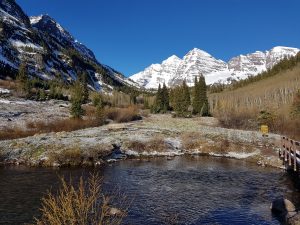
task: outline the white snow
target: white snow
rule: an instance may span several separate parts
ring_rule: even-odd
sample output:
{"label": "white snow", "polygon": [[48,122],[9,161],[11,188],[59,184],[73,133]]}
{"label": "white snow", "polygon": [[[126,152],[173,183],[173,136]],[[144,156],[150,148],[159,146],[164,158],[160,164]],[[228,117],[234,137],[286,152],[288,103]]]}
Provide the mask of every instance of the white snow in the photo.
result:
{"label": "white snow", "polygon": [[10,90],[2,88],[0,88],[0,94],[5,94],[10,93]]}
{"label": "white snow", "polygon": [[25,105],[36,104],[36,102],[30,100],[18,101],[11,101],[6,99],[0,98],[0,103],[5,104],[14,104]]}
{"label": "white snow", "polygon": [[30,22],[32,25],[37,23],[42,19],[43,15],[39,15],[41,16],[34,16],[30,17]]}
{"label": "white snow", "polygon": [[260,151],[258,150],[255,151],[250,153],[241,152],[237,153],[239,152],[229,152],[225,154],[211,153],[209,153],[209,155],[219,157],[225,157],[239,159],[245,159],[250,157],[253,156],[260,154]]}
{"label": "white snow", "polygon": [[246,78],[250,76],[256,75],[272,67],[285,57],[290,57],[296,55],[300,50],[300,49],[280,46],[278,46],[266,52],[258,51],[250,54],[234,57],[227,63],[221,60],[215,58],[205,51],[195,48],[190,51],[181,59],[174,55],[165,60],[160,64],[153,64],[144,70],[129,77],[136,82],[142,87],[149,89],[152,88],[157,89],[158,85],[164,83],[168,86],[173,86],[185,80],[189,86],[194,85],[194,77],[202,74],[205,76],[207,85],[219,82],[227,83],[228,78],[237,80]]}
{"label": "white snow", "polygon": [[25,42],[25,43],[19,40],[16,40],[10,39],[11,44],[16,47],[19,48],[26,47],[30,47],[37,50],[41,50],[44,49],[40,46],[32,43],[28,41]]}
{"label": "white snow", "polygon": [[2,55],[2,49],[0,46],[0,61],[5,63],[6,64],[7,64],[14,68],[17,68],[17,66],[10,62],[7,58]]}

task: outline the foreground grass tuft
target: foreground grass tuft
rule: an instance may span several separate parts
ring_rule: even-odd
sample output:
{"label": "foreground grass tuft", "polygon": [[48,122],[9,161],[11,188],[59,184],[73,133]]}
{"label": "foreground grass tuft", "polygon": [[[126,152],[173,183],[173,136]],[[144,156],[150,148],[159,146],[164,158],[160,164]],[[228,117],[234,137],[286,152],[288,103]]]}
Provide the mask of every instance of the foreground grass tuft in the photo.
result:
{"label": "foreground grass tuft", "polygon": [[42,205],[41,209],[42,215],[40,219],[36,219],[35,224],[38,225],[91,225],[116,225],[121,224],[122,220],[127,214],[126,212],[128,207],[125,198],[118,198],[118,206],[123,208],[115,208],[111,205],[115,203],[114,202],[112,197],[103,194],[101,188],[101,180],[98,174],[91,174],[87,181],[84,181],[81,176],[78,186],[73,185],[71,181],[67,183],[65,179],[61,177],[61,188],[56,195],[49,192],[47,196],[42,199]]}

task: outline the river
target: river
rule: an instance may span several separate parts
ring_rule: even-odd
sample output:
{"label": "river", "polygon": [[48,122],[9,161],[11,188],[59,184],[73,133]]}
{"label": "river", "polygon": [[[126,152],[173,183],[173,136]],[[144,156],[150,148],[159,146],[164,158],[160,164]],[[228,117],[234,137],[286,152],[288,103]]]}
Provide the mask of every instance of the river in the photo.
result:
{"label": "river", "polygon": [[[175,216],[180,224],[274,224],[281,224],[270,212],[270,204],[276,197],[287,197],[299,205],[299,195],[292,178],[283,171],[271,168],[262,168],[252,164],[237,160],[208,157],[177,157],[172,160],[161,158],[146,160],[130,160],[120,161],[97,170],[103,175],[104,191],[118,189],[127,196],[131,203],[128,217],[124,220],[124,224],[139,224],[151,225],[166,224],[169,218]],[[59,176],[71,177],[76,181],[82,174],[85,178],[91,171],[91,169],[57,169],[14,167],[1,167],[0,172],[0,224],[22,224],[32,222],[34,216],[39,216],[40,199],[50,188],[55,191],[58,186]]]}

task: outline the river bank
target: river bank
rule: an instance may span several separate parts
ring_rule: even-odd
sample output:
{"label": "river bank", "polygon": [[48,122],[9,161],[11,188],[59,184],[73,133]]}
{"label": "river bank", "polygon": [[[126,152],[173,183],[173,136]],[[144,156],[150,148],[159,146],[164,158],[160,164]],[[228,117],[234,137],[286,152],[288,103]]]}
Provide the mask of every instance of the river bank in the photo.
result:
{"label": "river bank", "polygon": [[168,115],[151,115],[142,120],[128,123],[116,124],[112,123],[101,127],[91,128],[70,132],[63,132],[40,134],[30,137],[19,139],[0,141],[0,160],[1,164],[10,164],[34,166],[52,166],[56,167],[65,166],[90,166],[99,165],[106,162],[110,162],[120,158],[133,157],[146,157],[165,156],[169,159],[173,156],[186,154],[193,155],[208,155],[241,159],[259,164],[264,166],[281,167],[281,162],[278,158],[278,146],[280,138],[278,135],[271,134],[267,137],[262,137],[260,132],[236,130],[222,128],[218,126],[218,121],[213,118],[174,118]]}

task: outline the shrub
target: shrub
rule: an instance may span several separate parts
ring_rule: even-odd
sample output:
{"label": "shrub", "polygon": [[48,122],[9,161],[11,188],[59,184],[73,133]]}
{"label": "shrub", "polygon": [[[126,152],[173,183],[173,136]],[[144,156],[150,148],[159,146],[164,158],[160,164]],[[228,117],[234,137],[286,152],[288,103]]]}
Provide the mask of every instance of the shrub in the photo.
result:
{"label": "shrub", "polygon": [[127,148],[138,152],[145,152],[143,151],[151,152],[155,151],[159,152],[164,151],[168,148],[168,146],[163,138],[156,136],[158,137],[153,137],[153,138],[147,141],[134,140],[127,143]]}
{"label": "shrub", "polygon": [[29,122],[26,124],[26,128],[15,127],[11,128],[5,128],[0,131],[0,140],[10,139],[14,139],[19,138],[31,136],[35,134],[41,133],[58,132],[65,131],[67,132],[76,130],[83,129],[90,127],[95,127],[101,125],[102,125],[99,121],[99,120],[92,118],[86,120],[80,119],[75,119],[71,118],[73,119],[64,119],[55,121],[47,122],[40,121],[34,122]]}
{"label": "shrub", "polygon": [[127,108],[110,108],[106,110],[106,114],[107,118],[119,123],[128,122],[138,120],[142,119],[141,118],[141,117],[138,113],[138,108],[134,106],[130,106]]}
{"label": "shrub", "polygon": [[[71,180],[68,184],[63,177],[61,180],[61,187],[56,195],[49,192],[47,196],[42,199],[42,205],[41,209],[42,215],[40,219],[36,219],[35,224],[38,225],[85,225],[112,225],[121,224],[122,220],[127,214],[128,205],[125,197],[120,198],[118,203],[114,203],[114,199],[110,196],[104,195],[101,188],[101,180],[97,174],[92,174],[85,182],[81,176],[78,186],[74,185]],[[112,204],[117,204],[120,209],[112,207]]]}

